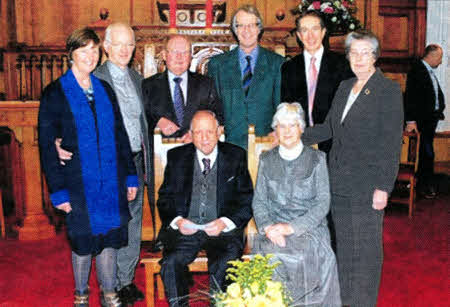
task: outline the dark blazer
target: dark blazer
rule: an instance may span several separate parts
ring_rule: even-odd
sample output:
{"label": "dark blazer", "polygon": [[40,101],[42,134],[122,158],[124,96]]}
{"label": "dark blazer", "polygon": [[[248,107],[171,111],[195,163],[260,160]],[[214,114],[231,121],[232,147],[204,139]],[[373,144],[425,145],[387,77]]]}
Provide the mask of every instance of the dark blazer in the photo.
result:
{"label": "dark blazer", "polygon": [[[252,216],[251,204],[253,195],[253,187],[247,166],[247,160],[246,153],[243,149],[231,144],[218,142],[218,155],[216,161],[218,169],[217,188],[217,207],[218,217],[226,217],[233,221],[238,230],[243,230]],[[179,147],[175,148],[169,151],[167,157],[167,165],[165,169],[164,180],[159,191],[158,207],[162,223],[162,228],[163,232],[170,224],[173,219],[178,216],[187,217],[189,213],[192,189],[194,164],[196,158],[196,147],[192,143]]]}
{"label": "dark blazer", "polygon": [[281,82],[280,69],[281,65],[284,61],[283,57],[273,52],[259,46],[258,56],[248,94],[246,98],[242,88],[241,71],[239,60],[239,46],[231,51],[216,56],[211,59],[208,65],[208,75],[214,79],[218,93],[223,102],[225,122],[225,131],[226,141],[247,148],[248,136],[248,124],[254,124],[256,135],[261,136],[266,135],[272,131],[271,126],[272,118],[280,101],[280,80]]}
{"label": "dark blazer", "polygon": [[323,124],[319,124],[305,129],[302,140],[307,145],[319,142],[332,138],[332,146],[329,156],[329,162],[330,184],[332,193],[340,195],[357,196],[365,200],[371,198],[375,189],[379,189],[389,193],[392,189],[398,172],[403,122],[403,108],[401,91],[398,84],[384,77],[381,71],[377,70],[367,82],[347,114],[342,124],[341,121],[342,115],[350,92],[357,78],[343,81],[336,92],[331,108]]}
{"label": "dark blazer", "polygon": [[[207,109],[214,112],[221,125],[223,124],[223,114],[221,101],[218,97],[213,81],[209,77],[196,73],[189,72],[187,81],[188,89],[183,125],[179,128],[181,129],[171,136],[174,137],[182,137],[189,129],[191,120],[195,112],[199,110]],[[177,124],[177,119],[170,89],[167,69],[164,73],[159,73],[144,80],[142,85],[145,109],[150,131],[153,131],[162,116]]]}
{"label": "dark blazer", "polygon": [[407,73],[407,78],[405,94],[405,121],[416,121],[419,126],[420,127],[424,121],[443,119],[443,112],[445,108],[444,96],[439,84],[438,87],[439,110],[435,111],[435,101],[436,97],[432,82],[431,77],[427,69],[420,59],[413,64],[411,70]]}
{"label": "dark blazer", "polygon": [[[145,166],[145,176],[146,174],[145,182],[150,186],[152,176],[151,165],[152,154],[152,150],[149,145],[148,125],[145,116],[145,112],[143,103],[142,90],[141,86],[143,78],[138,72],[130,68],[129,70],[131,79],[138,95],[141,107],[142,112],[140,118],[140,122],[142,131],[144,156]],[[96,68],[93,74],[97,77],[105,81],[114,89],[113,81],[106,62],[105,63]]]}
{"label": "dark blazer", "polygon": [[[348,62],[343,55],[328,50],[324,50],[318,75],[318,81],[314,101],[314,106],[312,116],[315,124],[323,123],[330,108],[336,91],[342,80],[348,79],[354,76],[351,70]],[[299,102],[305,112],[305,120],[308,126],[309,123],[308,92],[304,58],[303,52],[290,60],[284,63],[281,69],[281,102]]]}

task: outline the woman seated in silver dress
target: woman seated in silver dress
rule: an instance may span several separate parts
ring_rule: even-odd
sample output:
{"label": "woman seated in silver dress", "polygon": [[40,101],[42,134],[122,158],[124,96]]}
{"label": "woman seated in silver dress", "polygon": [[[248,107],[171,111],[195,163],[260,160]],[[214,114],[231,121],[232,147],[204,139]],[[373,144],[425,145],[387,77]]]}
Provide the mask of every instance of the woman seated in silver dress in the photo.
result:
{"label": "woman seated in silver dress", "polygon": [[282,103],[278,107],[271,124],[279,140],[279,146],[261,154],[255,191],[252,205],[258,232],[253,244],[253,254],[274,254],[272,260],[282,262],[274,271],[273,279],[284,283],[292,300],[292,306],[341,306],[339,284],[335,256],[330,245],[330,238],[326,216],[329,210],[330,192],[325,153],[302,144],[301,135],[305,126],[304,113],[299,103]]}

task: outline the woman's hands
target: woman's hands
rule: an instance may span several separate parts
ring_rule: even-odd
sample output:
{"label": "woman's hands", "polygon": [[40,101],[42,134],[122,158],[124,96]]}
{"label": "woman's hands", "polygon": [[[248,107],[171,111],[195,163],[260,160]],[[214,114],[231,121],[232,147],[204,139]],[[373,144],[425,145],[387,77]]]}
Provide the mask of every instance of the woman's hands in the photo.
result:
{"label": "woman's hands", "polygon": [[290,235],[294,233],[294,230],[290,224],[286,223],[279,223],[267,226],[264,230],[266,234],[266,237],[274,244],[280,247],[285,247],[286,245],[286,241],[285,237]]}

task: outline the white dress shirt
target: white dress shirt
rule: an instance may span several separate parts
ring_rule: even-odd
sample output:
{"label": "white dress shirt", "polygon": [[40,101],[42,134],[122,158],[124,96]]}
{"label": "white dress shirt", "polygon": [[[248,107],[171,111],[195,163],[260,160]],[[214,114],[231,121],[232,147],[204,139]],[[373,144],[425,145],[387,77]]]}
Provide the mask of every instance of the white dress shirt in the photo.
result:
{"label": "white dress shirt", "polygon": [[305,64],[305,72],[307,83],[308,85],[310,81],[309,78],[309,72],[311,60],[312,57],[314,56],[316,60],[315,63],[316,68],[318,75],[320,71],[320,66],[321,62],[324,52],[324,48],[322,45],[319,50],[313,55],[311,55],[308,51],[304,50],[303,53]]}

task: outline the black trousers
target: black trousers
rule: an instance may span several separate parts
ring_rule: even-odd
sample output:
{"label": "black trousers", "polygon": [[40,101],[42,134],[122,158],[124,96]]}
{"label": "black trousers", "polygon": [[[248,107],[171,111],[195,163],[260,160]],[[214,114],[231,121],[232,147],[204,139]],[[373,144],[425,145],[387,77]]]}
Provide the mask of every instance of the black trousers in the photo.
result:
{"label": "black trousers", "polygon": [[421,132],[419,155],[419,159],[418,174],[420,186],[423,188],[427,188],[435,184],[434,179],[434,153],[433,142],[438,121],[437,119],[431,119],[433,120],[423,121],[417,123],[420,134]]}
{"label": "black trousers", "polygon": [[235,230],[228,233],[224,233],[216,237],[209,237],[204,231],[199,231],[193,235],[186,236],[177,231],[168,229],[163,237],[164,248],[161,263],[161,274],[165,289],[166,296],[171,307],[188,306],[188,297],[189,293],[188,284],[188,280],[186,275],[187,265],[194,261],[197,255],[200,250],[205,250],[208,258],[208,271],[210,275],[210,292],[219,289],[224,290],[225,286],[225,282],[226,270],[229,266],[228,261],[237,259],[242,256],[244,244],[242,230]]}

